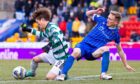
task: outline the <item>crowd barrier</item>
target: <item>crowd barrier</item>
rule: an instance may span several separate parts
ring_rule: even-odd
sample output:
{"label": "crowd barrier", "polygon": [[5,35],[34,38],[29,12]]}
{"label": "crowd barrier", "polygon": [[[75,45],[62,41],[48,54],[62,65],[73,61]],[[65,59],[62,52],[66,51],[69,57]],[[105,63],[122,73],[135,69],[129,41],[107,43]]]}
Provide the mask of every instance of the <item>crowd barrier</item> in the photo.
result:
{"label": "crowd barrier", "polygon": [[[41,47],[42,47],[47,43],[40,43],[42,42],[38,43],[7,43],[3,42],[1,43],[0,44],[0,60],[29,60],[33,58],[35,56],[43,52],[41,49]],[[122,43],[122,45],[123,49],[126,54],[127,58],[126,56],[127,60],[140,60],[140,43]],[[115,44],[113,43],[109,43],[108,46],[110,50],[110,60],[111,60],[115,61],[120,60],[119,54],[117,53],[117,49],[115,48]],[[72,48],[70,48],[69,50],[70,54],[72,52]]]}

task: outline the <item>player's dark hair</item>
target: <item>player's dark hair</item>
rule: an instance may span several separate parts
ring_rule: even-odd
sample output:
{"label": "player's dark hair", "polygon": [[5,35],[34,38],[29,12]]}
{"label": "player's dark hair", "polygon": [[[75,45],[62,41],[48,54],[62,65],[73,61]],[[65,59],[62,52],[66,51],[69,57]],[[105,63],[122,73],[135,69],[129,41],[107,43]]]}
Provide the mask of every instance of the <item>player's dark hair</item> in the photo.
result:
{"label": "player's dark hair", "polygon": [[33,19],[38,19],[39,20],[43,18],[48,21],[50,21],[51,17],[51,15],[52,15],[50,10],[48,8],[42,7],[44,8],[40,8],[35,11],[32,16]]}
{"label": "player's dark hair", "polygon": [[121,18],[122,18],[120,13],[116,11],[111,11],[110,13],[114,15],[117,21],[120,22]]}

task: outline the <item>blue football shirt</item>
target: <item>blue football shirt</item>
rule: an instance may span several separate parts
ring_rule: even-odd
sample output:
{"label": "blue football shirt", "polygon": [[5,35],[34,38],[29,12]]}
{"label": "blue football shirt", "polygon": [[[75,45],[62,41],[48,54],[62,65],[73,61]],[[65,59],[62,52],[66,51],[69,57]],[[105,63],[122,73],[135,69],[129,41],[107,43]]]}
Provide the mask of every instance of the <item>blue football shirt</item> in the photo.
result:
{"label": "blue football shirt", "polygon": [[92,17],[92,21],[93,20],[98,23],[96,25],[93,29],[92,27],[92,29],[83,40],[82,42],[84,42],[92,46],[99,47],[106,45],[107,43],[111,41],[115,41],[115,43],[119,44],[120,42],[120,37],[119,32],[117,27],[115,28],[109,28],[107,25],[107,19],[99,15],[94,14]]}

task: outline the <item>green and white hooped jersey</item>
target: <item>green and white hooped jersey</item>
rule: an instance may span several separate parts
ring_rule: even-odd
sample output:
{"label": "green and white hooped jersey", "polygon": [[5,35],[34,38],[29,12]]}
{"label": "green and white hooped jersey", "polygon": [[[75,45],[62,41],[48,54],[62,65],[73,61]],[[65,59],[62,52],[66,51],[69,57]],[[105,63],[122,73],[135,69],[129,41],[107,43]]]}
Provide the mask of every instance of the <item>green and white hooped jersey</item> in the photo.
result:
{"label": "green and white hooped jersey", "polygon": [[62,32],[59,27],[55,24],[49,22],[46,27],[46,30],[44,32],[38,31],[34,29],[33,28],[31,33],[42,38],[46,38],[50,40],[48,41],[52,43],[52,48],[53,54],[55,58],[55,59],[60,60],[64,59],[68,57],[68,47],[67,43],[64,39],[63,33]]}

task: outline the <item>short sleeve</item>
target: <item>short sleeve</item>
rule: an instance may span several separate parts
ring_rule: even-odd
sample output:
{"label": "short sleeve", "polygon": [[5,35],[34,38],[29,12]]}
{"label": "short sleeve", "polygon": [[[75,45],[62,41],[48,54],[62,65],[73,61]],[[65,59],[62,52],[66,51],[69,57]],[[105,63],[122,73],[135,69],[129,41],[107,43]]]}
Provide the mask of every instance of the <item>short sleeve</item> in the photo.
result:
{"label": "short sleeve", "polygon": [[103,17],[99,15],[95,14],[92,16],[92,20],[96,22],[102,22],[107,20]]}

